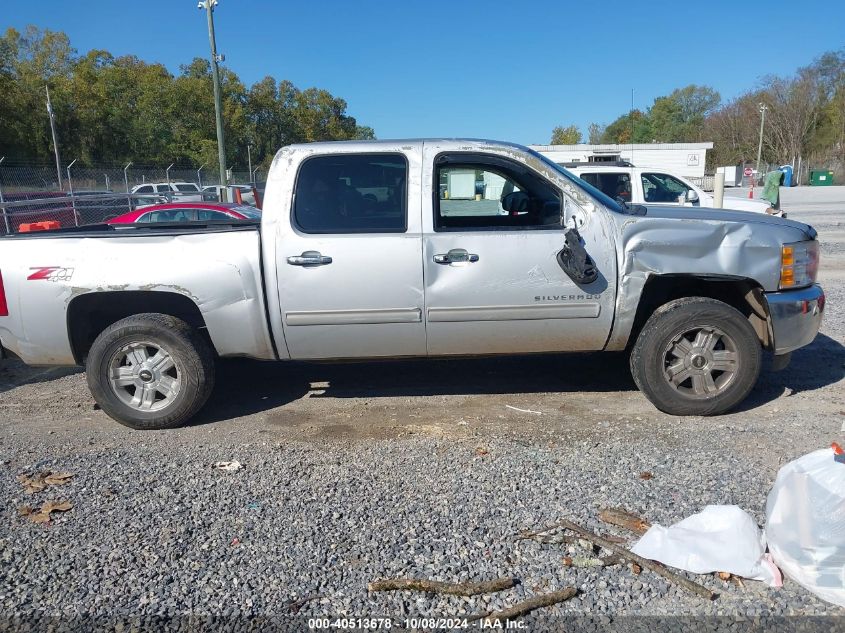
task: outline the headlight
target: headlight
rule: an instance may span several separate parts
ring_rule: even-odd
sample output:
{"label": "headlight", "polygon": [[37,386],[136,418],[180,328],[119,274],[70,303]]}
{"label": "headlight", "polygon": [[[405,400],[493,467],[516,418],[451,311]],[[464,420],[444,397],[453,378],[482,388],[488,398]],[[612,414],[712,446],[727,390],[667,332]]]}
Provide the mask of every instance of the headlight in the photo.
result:
{"label": "headlight", "polygon": [[812,285],[816,280],[819,262],[819,245],[817,240],[807,240],[806,241],[784,244],[782,247],[780,281],[780,289],[800,288]]}

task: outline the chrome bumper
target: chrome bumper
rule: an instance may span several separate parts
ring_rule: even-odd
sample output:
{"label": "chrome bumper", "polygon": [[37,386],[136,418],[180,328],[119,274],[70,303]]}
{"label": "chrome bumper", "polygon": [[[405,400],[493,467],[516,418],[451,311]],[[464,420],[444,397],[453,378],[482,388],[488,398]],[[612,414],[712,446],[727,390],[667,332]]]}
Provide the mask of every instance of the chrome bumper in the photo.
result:
{"label": "chrome bumper", "polygon": [[802,289],[765,293],[771,317],[774,340],[774,354],[779,355],[786,354],[812,342],[819,330],[825,305],[825,293],[818,284]]}

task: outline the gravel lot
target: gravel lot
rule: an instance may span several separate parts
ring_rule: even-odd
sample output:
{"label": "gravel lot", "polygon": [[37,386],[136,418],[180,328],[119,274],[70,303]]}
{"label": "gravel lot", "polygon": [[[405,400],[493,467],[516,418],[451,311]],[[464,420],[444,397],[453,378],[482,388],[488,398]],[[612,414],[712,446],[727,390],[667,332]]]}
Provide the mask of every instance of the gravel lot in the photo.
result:
{"label": "gravel lot", "polygon": [[[845,437],[845,188],[787,190],[783,203],[791,217],[814,224],[824,245],[820,279],[828,295],[826,320],[815,344],[794,354],[792,365],[780,374],[765,370],[755,391],[739,412],[722,417],[681,419],[659,413],[635,390],[621,355],[327,365],[226,362],[220,369],[217,392],[195,425],[181,430],[141,433],[122,428],[96,409],[79,370],[33,369],[6,360],[0,367],[0,489],[3,501],[0,529],[0,612],[7,616],[281,615],[292,601],[312,596],[299,614],[338,616],[454,616],[498,609],[538,593],[575,586],[579,596],[526,619],[539,625],[555,614],[591,617],[597,624],[625,616],[843,616],[845,611],[820,600],[788,579],[780,591],[748,580],[743,588],[710,576],[687,575],[720,594],[712,603],[688,594],[647,571],[635,576],[627,567],[576,569],[563,566],[563,555],[585,553],[577,547],[513,540],[516,533],[569,518],[599,532],[632,537],[597,521],[600,508],[622,507],[666,526],[712,504],[738,504],[763,523],[766,497],[780,464]],[[447,581],[516,576],[521,584],[501,593],[468,598],[405,592],[368,594],[370,579],[409,575]],[[41,526],[17,515],[18,505],[68,499],[74,508]],[[27,495],[15,476],[44,470],[74,473],[70,483]],[[239,460],[245,467],[236,473],[211,468],[219,460]]]}

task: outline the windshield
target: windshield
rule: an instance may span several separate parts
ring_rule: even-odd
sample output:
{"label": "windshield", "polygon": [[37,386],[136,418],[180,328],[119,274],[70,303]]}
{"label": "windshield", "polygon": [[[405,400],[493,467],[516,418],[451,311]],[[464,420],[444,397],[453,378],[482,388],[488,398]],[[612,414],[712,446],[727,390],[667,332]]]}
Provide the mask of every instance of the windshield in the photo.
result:
{"label": "windshield", "polygon": [[176,187],[179,192],[193,192],[198,191],[198,187],[196,185],[188,183],[183,184],[175,184]]}
{"label": "windshield", "polygon": [[597,199],[604,205],[613,211],[621,213],[626,213],[619,203],[589,183],[571,173],[567,170],[547,157],[533,150],[528,151],[534,156],[569,180],[578,187],[587,191],[593,197]]}

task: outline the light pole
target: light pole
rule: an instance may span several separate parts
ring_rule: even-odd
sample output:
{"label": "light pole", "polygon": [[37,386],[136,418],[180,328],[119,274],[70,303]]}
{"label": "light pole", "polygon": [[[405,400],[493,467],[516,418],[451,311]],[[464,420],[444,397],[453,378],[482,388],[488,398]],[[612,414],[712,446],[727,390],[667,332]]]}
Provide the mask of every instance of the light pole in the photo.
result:
{"label": "light pole", "polygon": [[132,202],[128,181],[128,168],[134,163],[130,162],[124,167],[123,173],[124,171],[124,181],[126,190],[127,198],[128,211],[133,211]]}
{"label": "light pole", "polygon": [[197,3],[198,9],[205,9],[207,13],[207,19],[211,56],[211,63],[215,105],[216,128],[218,147],[219,171],[219,183],[221,187],[221,201],[226,203],[226,172],[225,145],[222,115],[222,102],[218,63],[225,60],[224,55],[217,55],[213,16],[214,7],[218,4],[218,0],[204,0]]}
{"label": "light pole", "polygon": [[763,137],[764,125],[765,117],[765,113],[768,108],[768,106],[762,102],[758,104],[758,108],[761,115],[760,130],[758,148],[756,166],[756,170],[758,175],[759,175],[761,156]]}
{"label": "light pole", "polygon": [[249,144],[247,145],[248,159],[248,168],[250,176],[249,176],[251,180],[252,177],[252,172],[251,151],[251,145]]}
{"label": "light pole", "polygon": [[201,173],[202,169],[206,166],[206,164],[202,164],[200,168],[197,171],[198,182],[198,186],[199,186],[201,190],[203,188],[202,183]]}
{"label": "light pole", "polygon": [[[4,205],[4,200],[2,190],[2,181],[0,181],[0,208],[2,209],[5,225],[7,235],[11,233],[10,226],[6,209]],[[0,164],[5,160],[5,156],[0,157]]]}
{"label": "light pole", "polygon": [[79,222],[78,215],[76,207],[71,175],[71,169],[75,163],[79,159],[75,159],[67,166],[67,178],[74,216],[75,225],[79,227]]}
{"label": "light pole", "polygon": [[134,163],[130,162],[124,167],[124,179],[126,191],[127,195],[130,191],[128,181],[128,171],[129,167]]}
{"label": "light pole", "polygon": [[59,190],[63,190],[60,162],[59,150],[55,125],[54,116],[49,93],[49,87],[45,85],[47,104],[47,109],[49,118],[54,150],[58,180]]}

